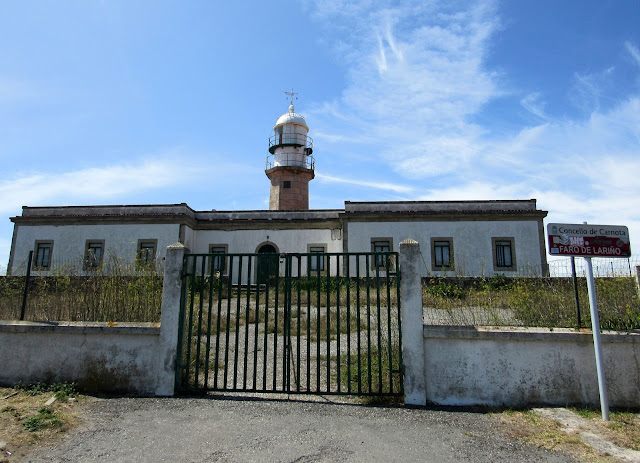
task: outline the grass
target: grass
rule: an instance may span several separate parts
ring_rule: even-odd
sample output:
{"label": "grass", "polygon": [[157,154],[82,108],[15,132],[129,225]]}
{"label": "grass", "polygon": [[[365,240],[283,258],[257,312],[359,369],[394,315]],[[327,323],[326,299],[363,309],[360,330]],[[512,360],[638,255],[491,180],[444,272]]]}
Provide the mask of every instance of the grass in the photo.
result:
{"label": "grass", "polygon": [[[80,423],[79,412],[89,399],[77,393],[73,384],[62,383],[56,384],[37,383],[32,385],[21,385],[14,388],[0,388],[0,440],[4,441],[0,458],[1,463],[21,460],[32,450],[38,446],[51,445],[59,441],[65,433]],[[49,406],[43,405],[50,399],[54,394],[57,400]]]}
{"label": "grass", "polygon": [[[582,441],[579,435],[565,432],[562,425],[550,419],[540,416],[531,410],[503,410],[493,414],[510,436],[527,443],[550,450],[568,453],[578,458],[582,461],[593,462],[614,462],[619,460],[612,457],[601,455]],[[584,430],[604,437],[618,446],[634,450],[640,450],[640,414],[632,411],[611,411],[609,423],[602,421],[600,411],[589,408],[569,408],[575,413],[589,420],[588,427]]]}
{"label": "grass", "polygon": [[75,397],[77,394],[75,383],[52,383],[38,382],[36,383],[23,385],[21,384],[15,386],[15,389],[31,396],[35,396],[47,393],[54,393],[55,399],[64,400]]}
{"label": "grass", "polygon": [[553,451],[558,451],[572,455],[585,462],[613,462],[618,460],[612,459],[602,459],[595,450],[585,444],[578,436],[564,433],[560,424],[554,421],[540,416],[531,411],[517,411],[509,410],[508,412],[496,413],[494,415],[509,436],[534,446]]}
{"label": "grass", "polygon": [[402,378],[399,370],[400,356],[400,351],[398,339],[392,339],[391,344],[386,334],[380,338],[380,342],[373,345],[369,352],[365,347],[359,354],[355,353],[350,356],[350,363],[341,366],[340,373],[340,379],[341,389],[355,391],[365,394],[373,394],[362,398],[366,404],[401,404],[404,399],[400,396],[385,396],[381,394],[396,393],[401,390]]}
{"label": "grass", "polygon": [[[578,328],[574,292],[571,280],[567,278],[510,278],[500,275],[483,279],[452,278],[444,279],[432,278],[423,284],[423,307],[429,308],[427,322],[437,324],[494,325]],[[634,278],[596,278],[596,290],[601,330],[625,330],[640,329],[640,303]],[[581,316],[581,327],[591,327],[587,289],[585,279],[579,279],[578,291]]]}
{"label": "grass", "polygon": [[[52,321],[81,321],[156,322],[160,321],[163,277],[161,269],[126,263],[114,256],[110,256],[103,265],[95,270],[84,272],[81,264],[64,266],[51,270],[47,276],[31,276],[28,286],[27,304],[25,310],[25,320]],[[24,276],[0,276],[0,320],[18,320],[20,316],[26,280]]]}
{"label": "grass", "polygon": [[610,411],[610,419],[607,423],[601,420],[601,413],[600,409],[590,408],[570,408],[570,410],[584,418],[588,419],[612,440],[617,445],[634,450],[640,451],[640,413],[629,410],[616,410]]}
{"label": "grass", "polygon": [[[559,327],[578,328],[572,282],[567,278],[512,278],[497,274],[489,278],[427,278],[423,286],[423,305],[426,309],[426,322],[434,324]],[[126,264],[112,255],[103,266],[87,274],[81,274],[73,266],[59,269],[48,277],[35,277],[31,283],[26,313],[27,320],[78,321],[159,322],[162,293],[162,278],[160,269]],[[243,313],[247,304],[251,307],[249,315],[241,314],[239,323],[265,321],[265,312],[254,307],[270,306],[270,314],[266,328],[268,332],[282,331],[282,317],[276,322],[272,307],[286,305],[308,311],[312,308],[367,306],[398,306],[398,292],[394,275],[390,279],[371,277],[353,278],[321,276],[305,276],[288,280],[282,277],[272,277],[268,284],[259,286],[248,292],[248,286],[230,285],[226,276],[189,278],[187,308],[193,306],[197,314],[201,303],[205,309],[202,332],[209,330],[206,322],[211,311],[214,326],[218,322],[217,309],[219,302],[222,307],[220,319],[221,329],[225,330],[227,322],[235,325],[238,299]],[[640,303],[634,278],[597,278],[596,283],[601,329],[624,330],[640,329]],[[0,277],[0,319],[16,320],[19,316],[25,277]],[[585,279],[579,280],[579,300],[581,311],[581,327],[590,327],[589,307]],[[323,338],[327,333],[321,332],[315,335]]]}
{"label": "grass", "polygon": [[23,425],[26,430],[30,432],[40,431],[47,428],[52,428],[54,429],[62,427],[64,423],[60,417],[60,413],[54,410],[50,407],[45,406],[40,408],[35,416],[32,416],[24,420]]}

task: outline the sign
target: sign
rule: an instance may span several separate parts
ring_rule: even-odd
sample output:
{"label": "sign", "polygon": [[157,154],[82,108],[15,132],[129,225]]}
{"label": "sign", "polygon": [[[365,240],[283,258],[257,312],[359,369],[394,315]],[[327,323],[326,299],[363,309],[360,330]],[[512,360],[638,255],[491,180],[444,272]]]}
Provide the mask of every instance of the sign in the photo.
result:
{"label": "sign", "polygon": [[552,223],[547,225],[549,253],[555,256],[571,256],[617,258],[629,258],[631,254],[628,228],[624,226],[620,226],[585,224],[566,224]]}

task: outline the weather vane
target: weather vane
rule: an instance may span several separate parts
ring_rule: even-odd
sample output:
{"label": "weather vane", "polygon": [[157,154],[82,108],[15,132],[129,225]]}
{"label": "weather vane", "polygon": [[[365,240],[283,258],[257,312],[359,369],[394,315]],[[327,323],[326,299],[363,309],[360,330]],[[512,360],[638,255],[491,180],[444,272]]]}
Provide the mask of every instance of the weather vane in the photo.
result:
{"label": "weather vane", "polygon": [[290,92],[286,91],[283,92],[287,95],[288,100],[289,98],[291,102],[291,105],[293,105],[293,100],[296,99],[296,100],[298,99],[296,95],[298,94],[298,92],[294,92],[293,89]]}

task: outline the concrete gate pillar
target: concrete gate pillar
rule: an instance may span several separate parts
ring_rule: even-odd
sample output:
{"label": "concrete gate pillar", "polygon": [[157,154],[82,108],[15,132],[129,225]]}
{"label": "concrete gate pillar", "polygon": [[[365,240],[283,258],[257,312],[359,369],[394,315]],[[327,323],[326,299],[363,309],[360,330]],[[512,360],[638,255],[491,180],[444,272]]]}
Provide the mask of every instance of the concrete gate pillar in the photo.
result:
{"label": "concrete gate pillar", "polygon": [[182,243],[176,243],[167,247],[164,270],[163,293],[161,313],[161,325],[157,363],[156,396],[173,396],[175,392],[176,370],[176,361],[179,325],[180,305],[182,286],[182,280],[181,276],[183,264],[183,259],[186,248]]}
{"label": "concrete gate pillar", "polygon": [[420,267],[421,261],[419,243],[411,239],[400,242],[399,251],[401,278],[400,296],[402,329],[402,349],[404,368],[404,392],[406,405],[422,406],[426,405],[426,389],[422,305],[422,293]]}

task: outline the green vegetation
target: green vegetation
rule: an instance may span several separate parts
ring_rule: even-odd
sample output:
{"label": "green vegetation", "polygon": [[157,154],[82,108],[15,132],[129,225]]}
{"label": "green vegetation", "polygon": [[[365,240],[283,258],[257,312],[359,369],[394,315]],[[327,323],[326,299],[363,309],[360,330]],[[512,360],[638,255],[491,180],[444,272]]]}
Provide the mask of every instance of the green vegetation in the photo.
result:
{"label": "green vegetation", "polygon": [[[0,433],[3,443],[2,447],[4,459],[0,457],[0,461],[27,461],[27,456],[34,447],[40,446],[55,445],[65,434],[69,430],[79,423],[79,413],[92,398],[85,397],[76,393],[74,385],[69,383],[59,383],[49,384],[42,382],[28,385],[20,385],[13,388],[0,388]],[[49,400],[54,393],[57,400],[49,405],[43,405]],[[10,451],[12,455],[5,455],[5,451]]]}
{"label": "green vegetation", "polygon": [[36,415],[28,418],[23,422],[23,426],[30,432],[39,431],[48,428],[58,428],[62,426],[63,422],[58,415],[51,407],[41,407]]}
{"label": "green vegetation", "polygon": [[340,376],[341,389],[345,391],[349,390],[371,395],[364,402],[371,404],[400,404],[404,401],[401,395],[391,396],[385,396],[381,394],[397,393],[401,390],[402,384],[399,366],[400,352],[397,340],[391,344],[391,352],[383,347],[388,346],[385,338],[380,347],[376,346],[372,348],[370,353],[362,352],[358,355],[351,355],[349,365],[341,365]]}
{"label": "green vegetation", "polygon": [[27,384],[23,385],[19,384],[15,386],[15,390],[20,391],[31,396],[35,396],[46,393],[54,393],[55,397],[60,400],[63,400],[69,397],[76,397],[77,392],[75,383],[54,383],[36,382],[38,383]]}
{"label": "green vegetation", "polygon": [[[163,273],[154,267],[126,263],[112,255],[100,267],[89,271],[82,271],[82,263],[72,264],[51,270],[47,276],[31,276],[25,312],[25,320],[52,321],[79,321],[158,322],[160,319]],[[26,280],[25,276],[0,277],[0,320],[15,320],[19,319]]]}
{"label": "green vegetation", "polygon": [[[215,274],[210,277],[192,277],[188,278],[187,311],[192,307],[195,318],[202,312],[203,318],[199,328],[202,335],[210,331],[209,318],[211,311],[211,327],[215,328],[218,322],[224,331],[228,322],[233,331],[238,317],[239,324],[260,322],[268,332],[282,331],[284,318],[280,315],[276,325],[274,306],[281,308],[286,304],[303,314],[316,308],[358,306],[365,312],[367,305],[384,307],[397,305],[398,294],[395,275],[388,281],[374,276],[355,278],[315,275],[287,279],[273,275],[266,284],[251,287],[231,285],[226,277]],[[562,327],[578,328],[572,281],[568,278],[510,278],[500,273],[488,278],[436,277],[425,279],[423,286],[423,302],[426,324]],[[49,321],[159,322],[162,293],[162,272],[158,269],[133,263],[126,264],[111,255],[99,268],[89,271],[81,271],[82,265],[71,265],[51,271],[51,276],[36,276],[30,280],[25,319]],[[640,302],[633,278],[596,278],[601,329],[628,330],[640,328]],[[0,319],[14,320],[19,318],[25,277],[0,277]],[[590,328],[589,307],[585,279],[579,280],[579,297],[582,327]],[[326,319],[322,318],[320,332],[312,321],[310,337],[326,339]],[[330,338],[334,334],[337,318],[330,314]],[[351,311],[349,322],[353,331],[355,318]],[[301,334],[306,334],[306,323],[301,323]],[[268,319],[264,311],[265,302],[269,307]],[[347,320],[341,316],[340,323],[346,326]],[[222,308],[218,320],[218,303]],[[239,298],[241,314],[237,314]],[[227,316],[227,303],[231,307]]]}
{"label": "green vegetation", "polygon": [[[509,278],[502,275],[496,275],[490,278],[480,279],[454,278],[428,280],[423,286],[423,306],[428,309],[425,314],[427,323],[442,324],[485,325],[500,325],[577,328],[576,306],[572,281],[567,278]],[[640,329],[640,303],[634,278],[596,278],[596,289],[601,329],[616,330]],[[579,299],[581,318],[581,327],[591,327],[587,287],[584,279],[579,279]]]}

